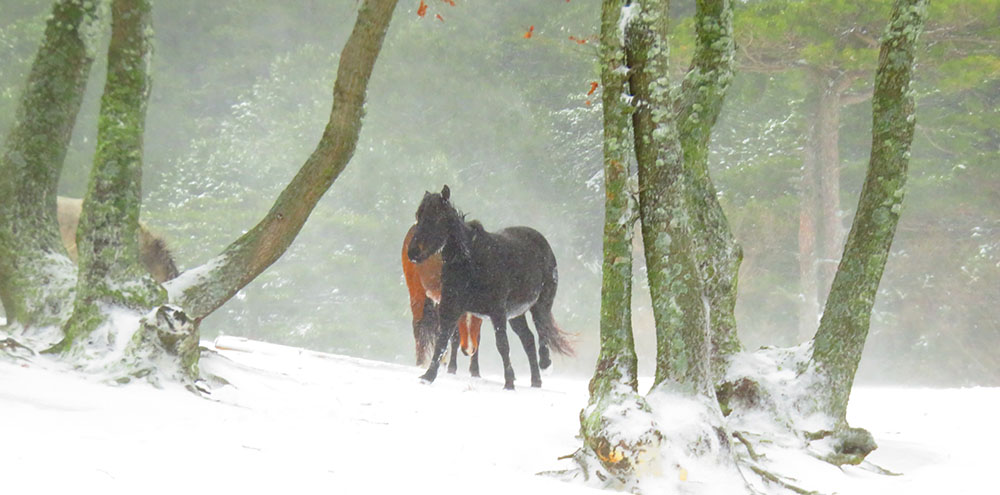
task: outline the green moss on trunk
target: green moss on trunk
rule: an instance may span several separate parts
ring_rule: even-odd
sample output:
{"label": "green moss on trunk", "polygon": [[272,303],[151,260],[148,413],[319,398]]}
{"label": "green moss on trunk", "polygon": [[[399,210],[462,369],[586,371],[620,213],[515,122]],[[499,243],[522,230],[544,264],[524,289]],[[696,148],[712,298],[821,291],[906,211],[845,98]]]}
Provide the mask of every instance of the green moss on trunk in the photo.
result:
{"label": "green moss on trunk", "polygon": [[657,335],[657,362],[655,384],[670,380],[697,393],[712,391],[708,370],[708,311],[703,296],[703,283],[694,255],[690,209],[699,205],[689,204],[682,149],[668,75],[669,56],[667,2],[641,3],[641,10],[626,29],[626,49],[631,70],[630,85],[637,108],[633,116],[639,180],[639,206],[647,271]]}
{"label": "green moss on trunk", "polygon": [[148,274],[140,262],[139,245],[139,221],[145,115],[150,88],[148,68],[151,45],[151,8],[148,0],[114,0],[112,7],[112,34],[108,52],[108,72],[98,122],[98,145],[81,214],[77,246],[80,270],[73,315],[64,327],[66,338],[62,347],[73,345],[98,327],[105,319],[98,308],[119,307],[142,310],[157,306],[166,300],[166,293]]}
{"label": "green moss on trunk", "polygon": [[68,316],[75,281],[72,267],[61,244],[56,216],[56,201],[58,181],[93,59],[93,38],[98,19],[98,2],[65,0],[57,2],[47,23],[43,40],[34,60],[16,112],[15,121],[6,138],[0,160],[0,265],[0,296],[9,322],[30,326],[59,324]]}
{"label": "green moss on trunk", "polygon": [[[199,321],[223,304],[279,258],[291,244],[317,203],[350,161],[361,129],[367,85],[396,5],[396,0],[367,0],[361,5],[354,28],[340,55],[337,78],[333,88],[334,100],[329,121],[317,147],[287,187],[283,190],[267,215],[252,229],[228,247],[176,300],[194,320]],[[180,283],[192,282],[182,274]]]}
{"label": "green moss on trunk", "polygon": [[698,0],[697,5],[696,26],[696,47],[692,62],[682,84],[680,98],[676,105],[677,121],[683,156],[695,260],[704,284],[704,291],[710,306],[712,372],[716,381],[722,377],[729,356],[741,350],[735,318],[735,309],[739,266],[742,260],[742,250],[735,240],[708,171],[709,144],[712,130],[722,109],[725,97],[733,77],[734,53],[732,4],[730,0]]}
{"label": "green moss on trunk", "polygon": [[[580,418],[585,457],[596,457],[606,471],[618,476],[629,476],[636,453],[641,450],[640,440],[616,436],[612,430],[612,411],[620,412],[624,406],[648,411],[648,407],[637,393],[637,361],[631,324],[632,240],[635,216],[629,177],[629,131],[631,107],[624,98],[626,81],[625,54],[619,31],[624,0],[603,2],[601,36],[601,73],[604,135],[603,148],[604,160],[605,206],[600,333],[600,355],[590,386],[590,399]],[[579,462],[586,467],[582,457]]]}
{"label": "green moss on trunk", "polygon": [[872,308],[897,225],[901,208],[914,126],[914,102],[911,84],[916,40],[923,27],[926,14],[927,0],[896,0],[891,19],[883,37],[873,99],[873,137],[871,158],[855,217],[814,342],[812,360],[827,380],[822,408],[846,425],[846,408],[853,381],[868,332]]}

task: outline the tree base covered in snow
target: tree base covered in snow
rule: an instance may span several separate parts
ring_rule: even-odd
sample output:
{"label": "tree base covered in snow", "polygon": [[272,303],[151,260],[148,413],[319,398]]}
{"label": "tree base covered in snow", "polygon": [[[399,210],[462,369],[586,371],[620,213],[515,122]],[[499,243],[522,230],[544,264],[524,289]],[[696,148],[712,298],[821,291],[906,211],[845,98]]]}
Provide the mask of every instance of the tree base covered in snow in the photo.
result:
{"label": "tree base covered in snow", "polygon": [[638,493],[823,493],[824,486],[809,486],[798,471],[807,466],[811,471],[816,463],[835,466],[852,465],[884,475],[888,472],[864,460],[877,446],[871,433],[861,428],[853,428],[821,410],[816,398],[825,381],[811,363],[811,343],[792,348],[767,348],[735,355],[717,392],[718,404],[660,385],[644,396],[636,394],[591,404],[580,413],[587,446],[572,455],[577,467],[563,473],[565,477],[582,479],[589,485]]}

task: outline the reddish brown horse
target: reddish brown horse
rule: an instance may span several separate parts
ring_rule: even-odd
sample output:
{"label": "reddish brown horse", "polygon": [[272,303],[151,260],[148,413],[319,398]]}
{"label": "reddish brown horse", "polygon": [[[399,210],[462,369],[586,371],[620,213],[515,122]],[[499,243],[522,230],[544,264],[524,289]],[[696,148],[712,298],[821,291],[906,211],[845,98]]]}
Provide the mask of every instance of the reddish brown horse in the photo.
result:
{"label": "reddish brown horse", "polygon": [[[410,261],[407,255],[416,224],[406,234],[402,248],[402,266],[409,293],[411,310],[413,317],[412,322],[416,347],[416,361],[418,366],[425,365],[438,333],[438,318],[437,305],[441,297],[441,281],[442,259],[440,252],[418,264]],[[470,371],[472,376],[479,377],[478,352],[482,320],[469,312],[459,319],[459,331],[456,337],[452,339],[450,359],[448,366],[448,373],[455,373],[457,369],[457,350],[460,346],[464,354],[471,356]]]}

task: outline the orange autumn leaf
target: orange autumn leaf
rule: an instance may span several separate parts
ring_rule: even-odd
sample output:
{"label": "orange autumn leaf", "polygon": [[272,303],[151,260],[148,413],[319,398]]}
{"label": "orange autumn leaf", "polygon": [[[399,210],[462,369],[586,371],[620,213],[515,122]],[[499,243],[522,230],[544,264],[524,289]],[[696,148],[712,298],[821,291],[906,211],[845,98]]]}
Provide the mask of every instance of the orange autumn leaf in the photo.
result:
{"label": "orange autumn leaf", "polygon": [[591,87],[587,94],[587,96],[589,96],[593,94],[596,90],[598,88],[599,84],[598,82],[591,82]]}
{"label": "orange autumn leaf", "polygon": [[420,0],[420,3],[418,7],[417,14],[420,17],[425,17],[428,6],[423,0]]}
{"label": "orange autumn leaf", "polygon": [[572,36],[569,36],[569,40],[576,42],[578,44],[584,44],[588,42],[586,39],[578,38],[574,36],[570,35]]}
{"label": "orange autumn leaf", "polygon": [[527,31],[523,37],[526,39],[530,39],[533,35],[534,25],[530,26],[528,31]]}
{"label": "orange autumn leaf", "polygon": [[443,17],[439,14],[435,14],[436,19],[443,22],[444,21]]}
{"label": "orange autumn leaf", "polygon": [[450,6],[454,6],[456,5],[454,0],[441,0],[445,3],[449,4]]}

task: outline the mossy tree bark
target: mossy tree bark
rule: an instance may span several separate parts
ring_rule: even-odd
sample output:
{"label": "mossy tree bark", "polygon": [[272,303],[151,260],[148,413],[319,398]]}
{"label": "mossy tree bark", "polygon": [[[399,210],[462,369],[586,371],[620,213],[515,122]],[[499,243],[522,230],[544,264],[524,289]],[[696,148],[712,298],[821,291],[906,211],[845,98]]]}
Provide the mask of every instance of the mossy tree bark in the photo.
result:
{"label": "mossy tree bark", "polygon": [[[691,170],[706,166],[708,138],[732,74],[731,5],[726,1],[698,1],[699,46],[689,74],[681,88],[680,99],[668,76],[668,0],[648,0],[639,2],[605,2],[602,17],[602,57],[606,207],[604,243],[604,282],[602,296],[601,356],[591,387],[591,401],[581,415],[586,450],[596,455],[605,471],[627,487],[644,470],[678,469],[674,456],[679,451],[732,467],[726,483],[743,486],[721,427],[722,415],[715,397],[715,375],[712,368],[713,335],[721,335],[718,354],[737,351],[740,345],[735,340],[735,327],[716,333],[710,320],[712,302],[707,285],[735,290],[735,272],[727,283],[712,266],[710,276],[704,275],[704,266],[731,255],[738,267],[739,254],[720,208],[717,219],[709,209],[718,203],[706,170]],[[622,99],[626,84],[631,93],[633,143],[638,169],[638,208],[656,329],[657,357],[653,397],[686,403],[682,407],[703,428],[682,432],[672,430],[673,425],[657,425],[656,412],[635,389],[635,356],[628,311],[631,267],[630,225],[634,221],[628,203],[623,149],[629,112]],[[694,227],[717,229],[709,236],[695,236]],[[591,468],[578,454],[577,459],[587,472]],[[708,252],[713,249],[723,249],[721,256]],[[711,203],[702,195],[711,193]]]}
{"label": "mossy tree bark", "polygon": [[33,62],[25,88],[16,111],[15,122],[7,135],[0,161],[0,261],[0,298],[10,323],[30,327],[46,326],[62,323],[69,314],[76,275],[61,243],[56,214],[57,186],[71,135],[82,100],[94,53],[93,45],[98,31],[98,1],[64,0],[55,4],[52,14],[47,22],[43,40]]}
{"label": "mossy tree bark", "polygon": [[[130,340],[113,348],[123,356],[97,364],[126,368],[121,380],[158,373],[160,366],[180,365],[181,380],[197,377],[197,322],[231,297],[284,253],[321,197],[350,160],[359,134],[367,85],[397,0],[367,0],[361,5],[354,29],[341,53],[330,120],[319,145],[264,218],[255,228],[228,247],[219,257],[176,281],[175,305],[163,305],[167,293],[146,275],[139,262],[138,239],[143,123],[148,92],[149,0],[116,0],[107,81],[99,119],[98,149],[83,209],[78,246],[82,271],[73,315],[68,311],[76,282],[75,273],[61,243],[56,215],[56,184],[92,57],[87,47],[99,2],[65,0],[58,4],[31,74],[18,119],[4,148],[0,193],[17,200],[0,202],[0,295],[11,320],[25,324],[65,325],[66,338],[53,350],[86,349],[89,342],[99,340],[93,332],[108,315],[108,308],[119,307],[147,313]],[[101,344],[107,347],[121,336],[109,333]],[[164,351],[171,355],[166,363],[159,358]],[[50,289],[61,283],[62,291]]]}
{"label": "mossy tree bark", "polygon": [[172,299],[183,308],[192,319],[199,321],[223,304],[279,258],[290,245],[320,198],[331,186],[352,157],[361,127],[367,85],[396,4],[396,0],[366,0],[360,7],[356,24],[341,53],[333,94],[333,104],[329,121],[317,147],[294,178],[279,196],[269,212],[256,226],[229,246],[217,257],[205,265],[185,273],[166,286],[182,288]]}
{"label": "mossy tree bark", "polygon": [[714,380],[719,380],[725,371],[729,357],[743,348],[738,340],[735,312],[739,266],[742,260],[742,249],[736,242],[708,171],[709,142],[712,130],[721,112],[725,96],[733,77],[734,65],[733,12],[730,0],[699,0],[697,4],[696,23],[696,46],[691,65],[682,83],[680,97],[674,106],[683,156],[691,226],[694,242],[694,256],[704,284],[704,292],[710,308],[711,342],[711,369]]}
{"label": "mossy tree bark", "polygon": [[148,274],[139,261],[139,220],[145,118],[151,80],[147,71],[151,49],[151,8],[149,0],[114,0],[112,7],[112,33],[108,51],[108,65],[105,89],[102,97],[98,123],[97,148],[81,215],[77,238],[79,273],[73,314],[64,327],[65,339],[57,348],[79,347],[83,340],[108,319],[107,312],[110,308],[120,307],[143,312],[166,301],[166,292]]}
{"label": "mossy tree bark", "polygon": [[639,11],[625,28],[626,48],[630,70],[630,86],[636,108],[633,117],[634,139],[639,181],[639,208],[645,256],[657,337],[657,360],[655,385],[668,380],[694,394],[709,393],[712,387],[709,371],[709,310],[704,294],[704,283],[694,256],[694,243],[687,181],[685,177],[684,157],[668,74],[669,54],[668,40],[669,28],[668,1],[645,1],[636,5]]}
{"label": "mossy tree bark", "polygon": [[635,450],[609,431],[607,409],[627,403],[647,409],[637,391],[637,361],[631,324],[632,254],[633,229],[636,220],[630,184],[630,164],[629,128],[632,109],[624,97],[627,77],[625,54],[619,31],[624,0],[613,0],[603,2],[601,26],[601,72],[604,138],[603,143],[605,198],[600,335],[600,352],[594,376],[589,383],[590,399],[587,408],[581,412],[581,431],[586,447],[595,453],[610,472],[627,470],[628,462],[621,462]]}
{"label": "mossy tree bark", "polygon": [[898,222],[903,197],[914,126],[914,100],[911,85],[916,40],[923,28],[928,0],[895,0],[889,25],[882,39],[873,98],[873,132],[872,149],[868,170],[855,217],[814,342],[812,361],[825,379],[822,409],[830,414],[842,425],[846,425],[846,410],[852,384],[868,332],[872,307]]}

